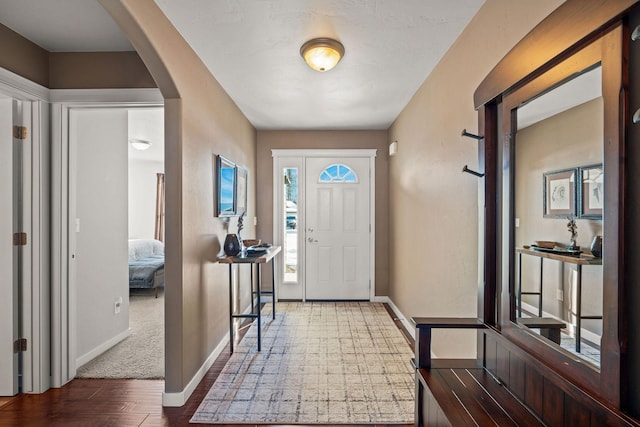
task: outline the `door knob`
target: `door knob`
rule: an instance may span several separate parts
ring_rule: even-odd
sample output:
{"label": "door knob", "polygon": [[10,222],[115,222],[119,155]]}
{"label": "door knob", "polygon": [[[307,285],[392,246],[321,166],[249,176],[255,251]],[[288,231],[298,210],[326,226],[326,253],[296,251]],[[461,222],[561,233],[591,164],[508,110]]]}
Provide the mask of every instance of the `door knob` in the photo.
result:
{"label": "door knob", "polygon": [[311,237],[309,237],[308,240],[309,243],[316,243],[319,241],[315,239],[314,239]]}
{"label": "door knob", "polygon": [[311,227],[309,227],[308,230],[309,232],[313,232],[315,230]]}

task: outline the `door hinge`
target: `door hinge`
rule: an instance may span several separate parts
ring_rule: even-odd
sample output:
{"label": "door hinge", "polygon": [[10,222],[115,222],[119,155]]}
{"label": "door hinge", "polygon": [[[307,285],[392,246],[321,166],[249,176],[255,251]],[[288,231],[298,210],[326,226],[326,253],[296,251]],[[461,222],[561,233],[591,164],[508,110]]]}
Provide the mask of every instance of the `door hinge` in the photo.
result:
{"label": "door hinge", "polygon": [[14,342],[14,353],[24,352],[27,351],[27,340],[26,338],[22,338],[17,340]]}
{"label": "door hinge", "polygon": [[23,246],[27,245],[27,233],[22,232],[18,232],[13,234],[13,245],[16,246]]}
{"label": "door hinge", "polygon": [[21,126],[14,126],[13,129],[14,138],[18,139],[23,140],[27,139],[28,131],[27,132],[27,127]]}

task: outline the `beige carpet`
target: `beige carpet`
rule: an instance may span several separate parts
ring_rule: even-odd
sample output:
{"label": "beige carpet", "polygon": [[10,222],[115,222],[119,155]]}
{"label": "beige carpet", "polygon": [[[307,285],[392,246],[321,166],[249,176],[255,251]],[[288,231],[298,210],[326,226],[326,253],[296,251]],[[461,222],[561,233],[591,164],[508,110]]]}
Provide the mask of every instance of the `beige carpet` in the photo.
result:
{"label": "beige carpet", "polygon": [[135,291],[130,295],[129,313],[130,317],[130,335],[124,340],[78,369],[76,377],[81,378],[119,378],[142,379],[164,379],[164,293],[161,288],[156,299],[152,291],[145,290]]}
{"label": "beige carpet", "polygon": [[414,371],[410,362],[413,352],[382,304],[349,302],[345,303],[324,303],[278,303],[276,320],[271,320],[270,305],[265,306],[262,330],[262,352],[256,352],[256,324],[252,325],[192,418],[191,423],[208,423],[347,424],[414,423]]}

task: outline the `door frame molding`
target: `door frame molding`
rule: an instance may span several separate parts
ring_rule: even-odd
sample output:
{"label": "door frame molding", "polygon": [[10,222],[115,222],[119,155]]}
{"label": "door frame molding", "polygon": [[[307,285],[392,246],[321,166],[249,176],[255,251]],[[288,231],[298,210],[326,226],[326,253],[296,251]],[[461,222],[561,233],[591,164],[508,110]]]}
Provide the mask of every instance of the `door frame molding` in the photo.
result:
{"label": "door frame molding", "polygon": [[[376,287],[375,276],[375,232],[376,228],[375,215],[375,160],[377,153],[377,149],[272,149],[273,165],[273,228],[274,244],[281,245],[281,238],[283,231],[282,213],[278,207],[283,205],[283,194],[275,189],[284,186],[284,178],[279,172],[279,158],[300,158],[302,166],[299,175],[304,178],[299,182],[299,188],[305,184],[306,175],[305,162],[306,158],[322,157],[348,158],[352,157],[369,158],[369,170],[370,176],[369,197],[370,247],[369,256],[370,260],[369,271],[370,284],[369,289],[369,301],[374,301],[376,297],[375,292]],[[280,286],[283,275],[282,264],[277,264],[275,271],[276,286]],[[302,300],[306,301],[306,282],[303,276],[302,279]],[[299,247],[304,238],[302,233],[299,238]],[[303,191],[302,198],[303,202],[305,196]],[[304,248],[302,252],[304,257]],[[302,272],[304,273],[304,266]]]}
{"label": "door frame molding", "polygon": [[32,227],[29,239],[31,243],[30,267],[32,283],[30,313],[26,313],[31,319],[29,345],[32,355],[30,366],[24,366],[23,372],[32,388],[22,390],[27,393],[41,393],[52,387],[60,387],[75,377],[75,354],[71,337],[75,335],[75,326],[69,318],[73,304],[69,280],[69,142],[68,113],[71,108],[120,107],[135,107],[164,105],[164,98],[158,88],[134,89],[49,89],[4,68],[0,67],[0,94],[18,100],[32,102],[31,157],[32,167],[30,179],[34,191],[29,196],[33,202],[31,215]]}
{"label": "door frame molding", "polygon": [[51,280],[52,298],[52,335],[51,339],[52,353],[52,387],[60,387],[73,379],[76,374],[76,355],[75,291],[76,287],[74,267],[71,256],[74,246],[71,223],[71,215],[75,208],[75,191],[69,186],[73,183],[71,167],[75,153],[70,144],[69,123],[69,111],[77,109],[104,108],[129,108],[164,105],[164,99],[158,89],[118,89],[88,90],[51,90],[52,168],[51,178],[52,192],[52,276]]}
{"label": "door frame molding", "polygon": [[47,203],[50,195],[49,182],[49,120],[48,89],[6,69],[0,67],[0,94],[21,103],[21,109],[24,115],[22,124],[27,126],[27,141],[23,146],[22,170],[24,211],[21,213],[23,230],[27,235],[28,244],[22,254],[21,266],[23,273],[22,303],[20,308],[22,321],[22,337],[28,340],[27,350],[23,355],[22,378],[22,393],[40,393],[50,388],[50,327],[49,306],[50,296],[49,253],[49,213]]}

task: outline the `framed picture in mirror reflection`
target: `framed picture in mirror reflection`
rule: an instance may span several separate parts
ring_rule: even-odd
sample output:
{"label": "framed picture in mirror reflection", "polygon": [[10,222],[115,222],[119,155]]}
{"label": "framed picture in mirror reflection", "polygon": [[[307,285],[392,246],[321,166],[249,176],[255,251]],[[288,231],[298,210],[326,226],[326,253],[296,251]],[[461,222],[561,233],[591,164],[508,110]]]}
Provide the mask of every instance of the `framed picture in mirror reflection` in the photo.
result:
{"label": "framed picture in mirror reflection", "polygon": [[564,218],[569,215],[576,215],[576,190],[577,168],[568,169],[544,173],[543,192],[543,214],[545,218]]}
{"label": "framed picture in mirror reflection", "polygon": [[580,176],[579,181],[581,184],[580,191],[578,216],[581,218],[594,219],[602,219],[603,211],[603,197],[604,181],[603,164],[597,164],[579,168]]}

